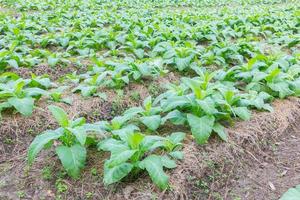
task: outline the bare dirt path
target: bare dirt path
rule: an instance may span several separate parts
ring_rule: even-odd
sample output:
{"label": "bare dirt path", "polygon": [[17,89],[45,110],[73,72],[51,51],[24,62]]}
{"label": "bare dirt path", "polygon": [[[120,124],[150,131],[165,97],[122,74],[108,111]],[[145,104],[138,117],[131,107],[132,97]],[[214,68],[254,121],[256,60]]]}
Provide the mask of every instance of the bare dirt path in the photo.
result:
{"label": "bare dirt path", "polygon": [[242,169],[238,172],[240,177],[233,186],[233,190],[232,193],[237,195],[240,199],[267,200],[276,200],[290,187],[300,184],[300,120],[297,125],[289,130],[276,142],[270,145],[270,151],[266,151],[262,157],[258,157],[258,161],[244,169]]}

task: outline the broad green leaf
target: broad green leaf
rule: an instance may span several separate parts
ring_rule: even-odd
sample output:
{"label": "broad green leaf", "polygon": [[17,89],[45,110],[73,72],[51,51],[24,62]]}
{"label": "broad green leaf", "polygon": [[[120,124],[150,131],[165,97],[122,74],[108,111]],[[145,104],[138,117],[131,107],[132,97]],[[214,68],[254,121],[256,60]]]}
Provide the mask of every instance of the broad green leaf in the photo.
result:
{"label": "broad green leaf", "polygon": [[166,121],[169,120],[174,124],[177,125],[183,125],[185,123],[186,119],[186,118],[180,111],[176,110],[169,112],[166,116],[161,119],[161,123],[164,124],[165,124]]}
{"label": "broad green leaf", "polygon": [[177,166],[175,161],[171,159],[167,156],[166,155],[161,157],[161,161],[163,166],[169,169],[175,168]]}
{"label": "broad green leaf", "polygon": [[109,151],[113,153],[116,152],[124,151],[129,150],[129,147],[126,145],[125,145],[123,141],[118,140],[110,138],[99,142],[98,145],[98,149],[100,149],[104,151]]}
{"label": "broad green leaf", "polygon": [[60,126],[65,127],[69,126],[69,122],[68,117],[64,110],[59,107],[53,105],[49,105],[51,106],[48,106],[48,108],[51,112],[55,119],[56,119]]}
{"label": "broad green leaf", "polygon": [[49,56],[48,59],[48,63],[51,67],[55,67],[55,65],[59,62],[59,58],[53,57],[54,56]]}
{"label": "broad green leaf", "polygon": [[241,118],[241,119],[245,120],[249,120],[251,117],[251,112],[246,108],[248,107],[234,107],[232,108],[234,113],[234,114]]}
{"label": "broad green leaf", "polygon": [[191,102],[184,96],[177,96],[169,98],[163,103],[162,103],[161,107],[162,107],[164,112],[167,112],[174,109],[178,107],[181,107],[189,104]]}
{"label": "broad green leaf", "polygon": [[177,159],[181,159],[179,160],[183,159],[183,156],[184,158],[183,152],[179,151],[172,151],[174,152],[170,152],[169,155],[174,158]]}
{"label": "broad green leaf", "polygon": [[145,110],[141,107],[134,107],[127,109],[124,113],[124,115],[128,115],[133,117],[138,114],[143,112]]}
{"label": "broad green leaf", "polygon": [[172,143],[176,144],[182,142],[182,141],[185,137],[185,133],[181,132],[175,132],[171,134],[172,135],[167,136],[167,140],[168,138],[171,142],[172,140]]}
{"label": "broad green leaf", "polygon": [[213,131],[216,132],[221,139],[227,142],[228,141],[227,134],[225,131],[223,126],[219,123],[215,123],[213,127]]}
{"label": "broad green leaf", "polygon": [[32,114],[34,105],[34,99],[30,97],[21,98],[13,97],[7,100],[9,104],[10,104],[19,112],[23,115],[26,116],[30,116]]}
{"label": "broad green leaf", "polygon": [[174,61],[176,65],[180,72],[181,71],[182,71],[188,67],[189,67],[194,56],[193,55],[183,58],[176,57],[174,60]]}
{"label": "broad green leaf", "polygon": [[70,147],[64,146],[59,146],[56,148],[56,152],[63,166],[69,175],[74,178],[78,178],[80,174],[80,170],[84,167],[86,159],[86,148],[78,144],[76,144]]}
{"label": "broad green leaf", "polygon": [[164,145],[165,138],[164,138],[160,136],[147,135],[147,137],[146,135],[140,145],[141,150],[144,151],[151,151],[159,147],[164,147],[165,143]]}
{"label": "broad green leaf", "polygon": [[203,144],[207,142],[208,138],[209,138],[213,128],[215,120],[213,116],[204,116],[200,118],[191,114],[188,114],[187,117],[188,122],[191,128],[191,131],[196,140],[199,144]]}
{"label": "broad green leaf", "polygon": [[138,149],[141,143],[145,137],[144,135],[138,132],[133,132],[135,133],[129,133],[127,139],[127,141],[126,141],[129,145],[131,149]]}
{"label": "broad green leaf", "polygon": [[2,102],[4,103],[0,103],[0,121],[1,119],[1,111],[11,107],[13,106],[11,105],[7,102]]}
{"label": "broad green leaf", "polygon": [[278,83],[268,83],[268,86],[274,91],[278,92],[280,98],[284,98],[293,94],[295,93],[289,88],[289,84],[285,82],[280,82]]}
{"label": "broad green leaf", "polygon": [[19,66],[16,60],[12,59],[7,61],[10,66],[16,69],[19,67]]}
{"label": "broad green leaf", "polygon": [[151,109],[152,105],[152,100],[151,96],[149,96],[143,101],[143,105],[146,111],[149,111]]}
{"label": "broad green leaf", "polygon": [[97,92],[97,87],[95,86],[89,86],[83,85],[79,85],[79,86],[73,89],[72,92],[76,92],[80,91],[83,97],[87,97],[91,96]]}
{"label": "broad green leaf", "polygon": [[219,111],[215,108],[215,104],[214,101],[210,98],[206,98],[202,100],[197,100],[198,105],[199,105],[204,112],[209,115],[212,115],[218,112]]}
{"label": "broad green leaf", "polygon": [[47,131],[37,136],[30,145],[28,151],[28,163],[31,165],[33,162],[36,156],[46,144],[55,139],[57,139],[63,135],[63,131],[62,129],[58,129],[54,131]]}
{"label": "broad green leaf", "polygon": [[121,126],[131,119],[132,116],[130,115],[126,115],[122,116],[118,116],[114,117],[111,121],[112,127],[114,130],[122,128],[121,127]]}
{"label": "broad green leaf", "polygon": [[129,163],[123,163],[114,167],[110,168],[109,167],[105,165],[104,168],[104,178],[103,180],[105,185],[108,185],[119,181],[130,173],[133,168],[133,165]]}
{"label": "broad green leaf", "polygon": [[160,156],[155,155],[151,155],[147,157],[144,160],[139,163],[139,167],[142,169],[146,169],[148,172],[153,182],[161,189],[166,189],[168,186],[169,177],[167,176],[163,170],[163,163]]}
{"label": "broad green leaf", "polygon": [[86,141],[87,135],[86,131],[83,126],[79,126],[79,127],[72,128],[68,128],[68,130],[72,132],[75,136],[76,138],[82,146],[84,146]]}
{"label": "broad green leaf", "polygon": [[153,131],[157,129],[160,125],[161,123],[161,119],[160,115],[152,115],[154,116],[149,116],[141,117],[140,119],[143,124],[148,128]]}
{"label": "broad green leaf", "polygon": [[119,137],[122,141],[126,141],[127,143],[128,137],[129,135],[136,131],[139,131],[139,129],[136,125],[130,124],[122,128],[117,130],[113,130],[112,133],[114,135]]}
{"label": "broad green leaf", "polygon": [[74,127],[72,128],[79,126],[85,125],[86,121],[87,120],[83,117],[79,117],[81,118],[78,118],[72,121],[71,123],[71,127]]}
{"label": "broad green leaf", "polygon": [[140,59],[142,59],[144,56],[144,50],[142,49],[135,49],[133,50],[135,55]]}
{"label": "broad green leaf", "polygon": [[201,88],[201,82],[198,80],[193,79],[189,78],[182,78],[182,82],[190,88],[194,93],[197,99],[203,99],[204,95]]}
{"label": "broad green leaf", "polygon": [[6,98],[14,96],[13,92],[7,91],[0,91],[0,99],[6,99]]}
{"label": "broad green leaf", "polygon": [[41,95],[45,95],[49,94],[44,90],[39,88],[27,88],[23,90],[27,95],[28,96],[34,97],[37,96]]}
{"label": "broad green leaf", "polygon": [[124,163],[133,156],[133,154],[137,152],[137,150],[124,150],[126,151],[121,151],[112,153],[111,157],[110,159],[106,161],[107,166],[110,168],[114,167],[123,163]]}

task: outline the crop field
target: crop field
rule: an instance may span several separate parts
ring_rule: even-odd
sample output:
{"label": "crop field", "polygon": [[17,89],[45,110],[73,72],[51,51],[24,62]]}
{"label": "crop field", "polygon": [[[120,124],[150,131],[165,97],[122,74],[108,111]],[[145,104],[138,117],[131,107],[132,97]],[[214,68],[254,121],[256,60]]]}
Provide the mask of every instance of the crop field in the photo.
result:
{"label": "crop field", "polygon": [[113,200],[123,199],[229,200],[300,200],[300,94],[300,1],[266,0],[56,0],[0,0],[0,199],[69,200],[102,199]]}

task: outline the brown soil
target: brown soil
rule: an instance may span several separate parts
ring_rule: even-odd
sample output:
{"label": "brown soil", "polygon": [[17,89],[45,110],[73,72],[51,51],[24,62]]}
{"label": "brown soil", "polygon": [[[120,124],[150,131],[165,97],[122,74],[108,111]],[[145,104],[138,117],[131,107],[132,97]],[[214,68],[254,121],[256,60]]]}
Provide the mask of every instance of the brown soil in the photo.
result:
{"label": "brown soil", "polygon": [[75,72],[73,71],[77,71],[80,73],[85,73],[83,72],[87,70],[84,68],[79,68],[72,65],[66,66],[58,65],[54,67],[52,67],[46,64],[42,65],[41,65],[31,68],[29,68],[21,67],[17,69],[13,69],[9,70],[15,73],[16,73],[23,78],[31,78],[31,74],[34,74],[38,76],[44,75],[48,75],[51,80],[54,81],[58,80],[60,78],[64,75],[67,74]]}

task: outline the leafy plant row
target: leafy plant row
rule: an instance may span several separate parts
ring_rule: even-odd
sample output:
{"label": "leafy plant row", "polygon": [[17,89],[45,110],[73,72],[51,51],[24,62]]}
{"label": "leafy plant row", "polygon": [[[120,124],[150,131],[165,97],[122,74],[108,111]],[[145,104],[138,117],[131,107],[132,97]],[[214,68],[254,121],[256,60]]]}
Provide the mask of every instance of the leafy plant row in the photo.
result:
{"label": "leafy plant row", "polygon": [[66,113],[60,107],[52,106],[48,107],[61,127],[55,130],[47,131],[37,136],[29,147],[28,160],[31,165],[39,150],[52,144],[54,140],[59,140],[56,144],[56,152],[62,164],[70,176],[77,178],[86,160],[86,147],[97,144],[98,150],[109,151],[111,155],[104,165],[104,184],[110,184],[120,181],[128,175],[134,176],[142,170],[146,170],[155,184],[162,189],[166,189],[168,185],[168,177],[162,169],[176,167],[175,159],[183,159],[183,153],[179,150],[186,134],[179,132],[173,133],[164,137],[160,136],[157,131],[163,125],[170,122],[175,125],[189,126],[192,134],[198,144],[205,144],[214,132],[223,140],[229,140],[223,124],[233,122],[234,118],[238,118],[249,121],[251,113],[250,108],[272,111],[271,100],[277,97],[282,98],[293,95],[299,96],[299,84],[300,66],[295,58],[289,57],[279,60],[274,59],[261,55],[257,55],[244,65],[233,67],[228,70],[219,70],[211,73],[201,68],[193,68],[198,75],[193,78],[183,77],[179,84],[170,84],[167,91],[153,100],[150,96],[145,99],[142,106],[129,108],[122,116],[115,117],[112,121],[100,121],[93,124],[87,124],[83,118],[69,120]]}
{"label": "leafy plant row", "polygon": [[7,72],[0,75],[0,117],[3,110],[14,108],[13,109],[25,116],[30,116],[32,113],[35,106],[34,105],[35,101],[40,99],[43,96],[54,102],[62,102],[70,104],[72,102],[67,98],[63,98],[62,93],[68,87],[64,86],[58,87],[53,83],[50,80],[46,75],[42,76],[35,76],[33,73],[31,79],[25,79],[21,78],[16,74],[11,72]]}
{"label": "leafy plant row", "polygon": [[184,138],[185,134],[181,132],[173,133],[166,137],[155,135],[143,134],[137,125],[129,122],[130,118],[126,117],[116,117],[110,122],[103,121],[92,124],[86,123],[84,118],[80,118],[73,120],[68,119],[67,114],[60,108],[56,106],[49,106],[49,109],[61,127],[55,130],[48,130],[37,136],[31,144],[28,151],[28,161],[31,166],[37,154],[44,148],[49,148],[56,141],[55,151],[67,173],[74,178],[78,178],[81,170],[85,164],[87,156],[87,147],[97,144],[98,149],[104,151],[110,151],[111,157],[104,163],[104,184],[111,184],[119,181],[130,174],[135,175],[144,169],[148,172],[153,182],[161,189],[167,189],[169,177],[165,173],[163,168],[172,168],[176,167],[175,159],[182,159],[183,155],[179,150],[182,145],[181,142]]}
{"label": "leafy plant row", "polygon": [[[238,48],[234,47],[225,48],[227,41],[245,39],[247,43],[266,39],[268,43],[275,44],[292,49],[298,46],[300,41],[297,32],[299,13],[295,12],[284,12],[287,8],[270,10],[254,9],[248,16],[243,9],[238,13],[230,14],[229,10],[224,10],[220,13],[211,11],[213,18],[202,12],[198,14],[201,9],[197,9],[191,13],[164,12],[154,8],[150,10],[146,7],[138,10],[134,9],[130,10],[131,15],[127,15],[127,10],[118,10],[116,5],[110,9],[106,9],[111,5],[107,2],[98,6],[97,1],[69,1],[69,3],[59,3],[62,7],[56,10],[36,12],[20,16],[17,20],[13,17],[4,15],[0,17],[1,24],[0,29],[1,34],[0,47],[0,70],[4,70],[8,67],[31,66],[46,62],[51,66],[55,66],[59,64],[67,64],[75,61],[93,57],[103,50],[108,50],[107,56],[132,57],[136,59],[149,58],[158,53],[160,49],[167,48],[168,54],[163,55],[168,61],[170,56],[177,57],[176,65],[181,71],[195,56],[187,54],[201,50],[201,44],[209,45],[209,49],[219,46],[213,51],[206,52],[200,60],[204,59],[208,64],[215,60],[224,64],[223,60],[228,58],[240,61],[244,53],[238,52]],[[73,6],[82,5],[82,9],[73,10]],[[185,45],[186,41],[191,41],[193,48]],[[46,5],[53,5],[49,1]],[[17,1],[16,4],[24,4]],[[38,5],[44,5],[41,1]],[[103,9],[105,12],[99,14]]]}

